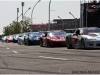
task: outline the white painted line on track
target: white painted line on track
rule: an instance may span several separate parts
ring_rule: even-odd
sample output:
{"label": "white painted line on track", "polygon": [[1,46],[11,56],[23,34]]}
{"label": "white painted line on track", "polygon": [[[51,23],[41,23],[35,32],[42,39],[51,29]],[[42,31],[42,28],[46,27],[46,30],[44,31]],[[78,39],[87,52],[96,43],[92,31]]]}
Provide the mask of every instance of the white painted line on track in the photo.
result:
{"label": "white painted line on track", "polygon": [[11,48],[6,48],[9,49]]}
{"label": "white painted line on track", "polygon": [[19,53],[17,51],[11,50],[15,53]]}
{"label": "white painted line on track", "polygon": [[4,47],[6,46],[1,46]]}
{"label": "white painted line on track", "polygon": [[69,60],[64,58],[59,58],[51,57],[39,56],[37,56],[41,58],[50,59],[61,60]]}

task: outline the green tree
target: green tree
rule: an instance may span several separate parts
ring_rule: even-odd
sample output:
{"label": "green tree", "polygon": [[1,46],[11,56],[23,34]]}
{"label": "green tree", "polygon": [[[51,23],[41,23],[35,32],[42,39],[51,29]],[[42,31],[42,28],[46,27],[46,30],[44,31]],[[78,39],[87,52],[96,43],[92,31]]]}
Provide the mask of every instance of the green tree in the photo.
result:
{"label": "green tree", "polygon": [[25,17],[24,15],[24,20],[20,22],[22,26],[22,32],[28,32],[32,31],[31,27],[30,26],[30,22],[31,22],[29,17]]}
{"label": "green tree", "polygon": [[10,35],[17,34],[25,32],[30,32],[31,31],[30,24],[31,20],[30,22],[30,18],[26,17],[25,16],[23,21],[17,22],[13,21],[10,25],[3,28],[3,34],[6,35]]}
{"label": "green tree", "polygon": [[12,26],[13,34],[16,34],[21,33],[21,26],[19,22],[17,22],[13,21]]}
{"label": "green tree", "polygon": [[3,28],[3,34],[6,35],[10,35],[9,31],[10,32],[9,26],[7,26]]}

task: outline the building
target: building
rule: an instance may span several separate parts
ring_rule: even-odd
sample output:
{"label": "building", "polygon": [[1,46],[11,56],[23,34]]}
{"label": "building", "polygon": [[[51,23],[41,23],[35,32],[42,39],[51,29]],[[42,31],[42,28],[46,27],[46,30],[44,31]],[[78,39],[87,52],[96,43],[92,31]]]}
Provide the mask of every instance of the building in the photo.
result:
{"label": "building", "polygon": [[81,9],[80,14],[81,12],[80,19],[82,27],[96,27],[94,26],[99,27],[100,27],[100,1],[97,2],[96,0],[89,1],[87,2],[84,0],[86,2],[81,3]]}
{"label": "building", "polygon": [[47,24],[32,24],[34,25],[30,25],[30,26],[33,32],[34,31],[46,31],[47,29]]}
{"label": "building", "polygon": [[[50,25],[50,30],[56,30],[69,29],[73,29],[71,28],[75,29],[73,28],[79,28],[80,26],[80,19],[54,19],[52,24],[51,22]],[[48,30],[48,25],[50,24],[47,23],[45,24],[36,24],[30,25],[33,31],[44,31]]]}
{"label": "building", "polygon": [[57,28],[60,29],[65,29],[78,28],[80,27],[80,19],[55,19],[52,21],[56,22]]}

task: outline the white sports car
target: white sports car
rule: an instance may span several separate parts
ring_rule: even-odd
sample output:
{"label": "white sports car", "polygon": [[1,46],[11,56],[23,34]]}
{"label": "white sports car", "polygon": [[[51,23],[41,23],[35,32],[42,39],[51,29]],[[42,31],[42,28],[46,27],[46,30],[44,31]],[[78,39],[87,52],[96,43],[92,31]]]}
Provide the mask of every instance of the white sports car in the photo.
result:
{"label": "white sports car", "polygon": [[88,27],[84,28],[78,28],[75,32],[71,34],[66,36],[66,44],[68,49],[75,48],[81,48],[85,49],[90,48],[100,48],[100,28],[94,27]]}

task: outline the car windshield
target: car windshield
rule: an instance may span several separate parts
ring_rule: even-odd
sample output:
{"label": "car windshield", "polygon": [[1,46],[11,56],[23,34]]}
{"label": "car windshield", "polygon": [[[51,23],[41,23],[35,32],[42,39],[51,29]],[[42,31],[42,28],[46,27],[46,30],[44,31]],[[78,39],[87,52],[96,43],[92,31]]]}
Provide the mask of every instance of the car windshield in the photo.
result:
{"label": "car windshield", "polygon": [[8,38],[13,38],[13,36],[9,36]]}
{"label": "car windshield", "polygon": [[84,29],[83,32],[84,34],[93,33],[100,33],[100,28],[92,28],[94,29],[91,28],[89,29]]}
{"label": "car windshield", "polygon": [[45,33],[39,32],[31,32],[30,35],[33,36],[40,36]]}
{"label": "car windshield", "polygon": [[53,31],[55,32],[51,32],[50,35],[51,36],[57,36],[62,35],[60,36],[65,35],[66,35],[66,32],[64,31]]}
{"label": "car windshield", "polygon": [[68,33],[74,33],[76,29],[65,29],[64,31]]}
{"label": "car windshield", "polygon": [[15,35],[12,37],[17,38],[19,37],[19,35]]}
{"label": "car windshield", "polygon": [[16,38],[18,38],[18,35],[16,35]]}

